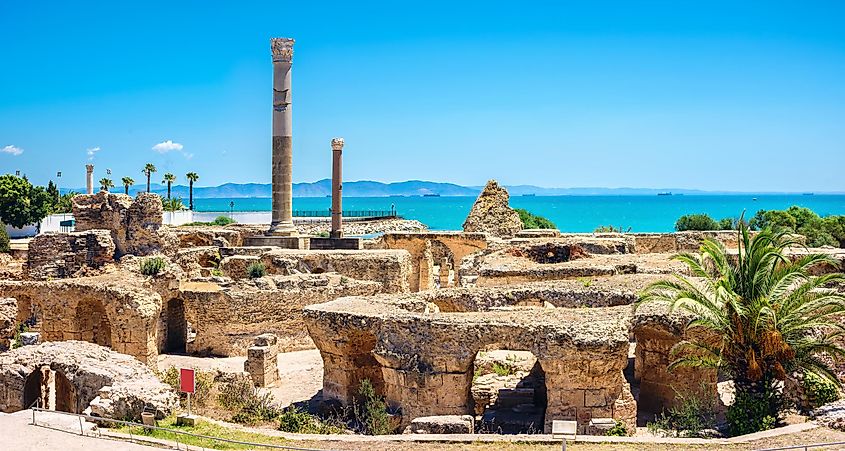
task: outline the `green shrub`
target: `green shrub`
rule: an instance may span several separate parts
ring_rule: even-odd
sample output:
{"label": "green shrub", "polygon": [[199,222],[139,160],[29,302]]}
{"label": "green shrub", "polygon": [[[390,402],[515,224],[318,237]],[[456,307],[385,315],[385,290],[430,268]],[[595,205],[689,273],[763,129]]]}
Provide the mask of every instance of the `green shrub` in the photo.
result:
{"label": "green shrub", "polygon": [[210,223],[213,225],[219,226],[223,226],[231,224],[236,223],[236,221],[230,217],[224,216],[220,215],[222,216],[218,216]]}
{"label": "green shrub", "polygon": [[361,428],[363,433],[370,435],[384,435],[391,434],[390,417],[387,411],[386,405],[382,398],[376,394],[373,386],[369,379],[365,379],[361,381],[358,394],[358,399],[354,407],[355,417]]}
{"label": "green shrub", "polygon": [[339,434],[345,432],[345,428],[342,425],[320,419],[320,418],[305,411],[295,406],[291,406],[282,411],[278,418],[279,422],[279,430],[292,433],[315,434]]}
{"label": "green shrub", "polygon": [[648,429],[655,435],[664,434],[679,437],[706,437],[705,431],[714,428],[716,423],[716,415],[714,402],[703,400],[698,396],[677,394],[678,404],[668,409],[656,416],[655,420],[647,424]]}
{"label": "green shrub", "polygon": [[43,187],[33,186],[26,178],[8,174],[0,176],[0,222],[19,228],[39,222],[49,214],[54,201]]}
{"label": "green shrub", "polygon": [[515,209],[519,216],[524,228],[527,229],[556,229],[556,225],[546,218],[534,214],[524,209]]}
{"label": "green shrub", "polygon": [[0,221],[0,252],[5,253],[9,253],[11,249],[10,246],[10,238],[6,231],[6,226]]}
{"label": "green shrub", "polygon": [[217,268],[213,268],[210,273],[213,276],[221,277],[225,275],[224,274],[223,271]]}
{"label": "green shrub", "polygon": [[498,362],[493,362],[491,368],[494,373],[500,376],[507,376],[515,374],[514,370],[511,366],[502,364]]}
{"label": "green shrub", "polygon": [[678,219],[675,225],[675,231],[702,231],[719,230],[719,224],[707,214],[691,214],[682,216]]}
{"label": "green shrub", "polygon": [[281,410],[276,406],[272,395],[261,391],[254,386],[250,378],[246,377],[238,377],[230,381],[222,384],[217,399],[219,405],[233,412],[232,421],[237,423],[250,425],[273,420],[279,417]]}
{"label": "green shrub", "polygon": [[266,269],[263,263],[259,262],[254,262],[248,266],[246,272],[247,270],[247,275],[251,278],[258,278],[262,277],[266,275]]}
{"label": "green shrub", "polygon": [[330,235],[331,234],[327,231],[321,231],[317,233],[316,232],[315,236],[324,238],[328,238]]}
{"label": "green shrub", "polygon": [[183,224],[183,226],[224,226],[238,222],[233,219],[229,217],[220,215],[210,222],[206,222],[198,221]]}
{"label": "green shrub", "polygon": [[778,419],[768,413],[779,410],[770,406],[774,403],[778,403],[777,396],[773,390],[760,394],[737,390],[734,403],[727,408],[726,418],[731,435],[735,436],[747,434],[774,428]]}
{"label": "green shrub", "polygon": [[833,215],[822,218],[810,209],[804,207],[792,206],[785,210],[759,210],[749,222],[749,226],[754,230],[764,230],[769,229],[776,232],[783,232],[796,233],[806,237],[805,244],[810,247],[831,246],[845,247],[845,216],[839,215]]}
{"label": "green shrub", "polygon": [[140,265],[140,269],[142,274],[149,276],[153,276],[158,274],[161,270],[165,268],[166,264],[165,260],[161,257],[152,257],[141,260]]}
{"label": "green shrub", "polygon": [[628,432],[626,427],[624,423],[620,421],[616,421],[615,425],[611,428],[605,432],[605,436],[628,436]]}
{"label": "green shrub", "polygon": [[616,227],[609,225],[607,226],[601,225],[594,229],[594,233],[630,233],[632,229],[631,226],[624,230],[622,226]]}
{"label": "green shrub", "polygon": [[813,407],[818,407],[831,402],[838,400],[840,396],[839,384],[833,382],[816,374],[808,372],[804,374],[803,383],[803,388]]}
{"label": "green shrub", "polygon": [[11,343],[10,348],[13,349],[21,347],[21,334],[30,331],[29,327],[24,323],[19,323],[15,328],[15,332]]}

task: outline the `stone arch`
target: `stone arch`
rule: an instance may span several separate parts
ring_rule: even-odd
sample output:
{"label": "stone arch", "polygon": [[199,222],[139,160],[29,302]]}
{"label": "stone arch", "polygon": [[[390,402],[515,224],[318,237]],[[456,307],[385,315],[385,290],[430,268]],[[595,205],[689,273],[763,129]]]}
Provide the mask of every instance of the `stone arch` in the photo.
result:
{"label": "stone arch", "polygon": [[102,302],[90,299],[83,299],[76,305],[74,321],[76,328],[77,339],[108,347],[112,347],[111,324]]}
{"label": "stone arch", "polygon": [[163,352],[176,353],[185,353],[187,349],[188,326],[186,317],[184,301],[180,298],[173,298],[165,303],[164,328],[165,338],[163,348]]}
{"label": "stone arch", "polygon": [[43,372],[43,368],[37,368],[26,376],[24,384],[22,409],[29,408],[36,405],[36,404],[42,407],[46,406],[43,396],[42,385],[44,381]]}

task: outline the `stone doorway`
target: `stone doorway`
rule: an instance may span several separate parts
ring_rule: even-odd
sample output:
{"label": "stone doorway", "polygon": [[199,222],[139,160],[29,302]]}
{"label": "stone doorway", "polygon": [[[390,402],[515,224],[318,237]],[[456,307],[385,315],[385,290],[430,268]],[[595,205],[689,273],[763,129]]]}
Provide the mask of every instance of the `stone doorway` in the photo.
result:
{"label": "stone doorway", "polygon": [[175,298],[167,302],[165,322],[166,324],[166,336],[164,352],[171,353],[185,353],[187,349],[189,327],[187,322],[183,299]]}
{"label": "stone doorway", "polygon": [[44,380],[42,373],[46,367],[44,367],[36,370],[29,374],[25,380],[23,398],[23,408],[26,409],[35,406],[45,407],[46,403],[42,395],[42,384]]}
{"label": "stone doorway", "polygon": [[44,409],[62,411],[72,413],[79,413],[78,398],[76,389],[69,379],[60,371],[53,371],[46,365],[37,369],[28,375],[24,383],[23,402],[23,408],[40,407]]}
{"label": "stone doorway", "polygon": [[471,390],[478,432],[505,434],[534,434],[543,433],[547,403],[547,392],[545,382],[545,374],[536,357],[529,351],[519,351],[502,349],[477,352],[474,364],[474,372]]}
{"label": "stone doorway", "polygon": [[93,300],[82,300],[77,305],[75,318],[76,320],[77,332],[79,340],[93,343],[107,347],[112,347],[111,336],[111,328],[109,320],[101,302]]}

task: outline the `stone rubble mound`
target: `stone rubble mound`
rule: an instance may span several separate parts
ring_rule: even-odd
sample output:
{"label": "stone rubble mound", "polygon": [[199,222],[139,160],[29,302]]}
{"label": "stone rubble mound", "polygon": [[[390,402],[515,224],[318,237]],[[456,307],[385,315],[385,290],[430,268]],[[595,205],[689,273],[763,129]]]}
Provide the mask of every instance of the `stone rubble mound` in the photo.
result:
{"label": "stone rubble mound", "polygon": [[464,232],[483,232],[498,237],[510,238],[524,228],[517,212],[509,206],[509,195],[506,189],[502,187],[494,180],[490,180],[477,198],[463,225]]}

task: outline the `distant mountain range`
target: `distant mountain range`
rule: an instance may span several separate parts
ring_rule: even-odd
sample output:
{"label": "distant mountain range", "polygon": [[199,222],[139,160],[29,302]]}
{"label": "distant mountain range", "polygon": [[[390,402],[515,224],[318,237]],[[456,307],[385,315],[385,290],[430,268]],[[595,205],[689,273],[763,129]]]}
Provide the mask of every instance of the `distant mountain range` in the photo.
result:
{"label": "distant mountain range", "polygon": [[[455,184],[415,180],[389,183],[363,180],[343,183],[343,192],[345,196],[356,197],[420,196],[427,195],[454,196],[477,196],[483,188],[482,186],[463,186]],[[512,196],[532,195],[541,196],[572,195],[654,195],[664,193],[696,195],[705,194],[745,194],[736,192],[723,192],[670,188],[653,189],[647,188],[606,188],[598,187],[576,188],[548,188],[529,185],[505,186]],[[271,197],[271,184],[248,183],[244,184],[227,183],[213,187],[194,187],[194,198],[230,198]],[[324,179],[314,182],[293,183],[293,197],[323,197],[331,195],[331,179]],[[189,187],[185,185],[173,185],[171,191],[172,196],[187,199]],[[151,191],[163,195],[167,193],[166,186],[159,184],[151,184]],[[136,184],[130,188],[130,194],[146,190],[146,184]],[[62,192],[70,191],[85,192],[84,187],[74,189],[62,189]],[[114,187],[113,192],[123,192],[123,186]]]}

